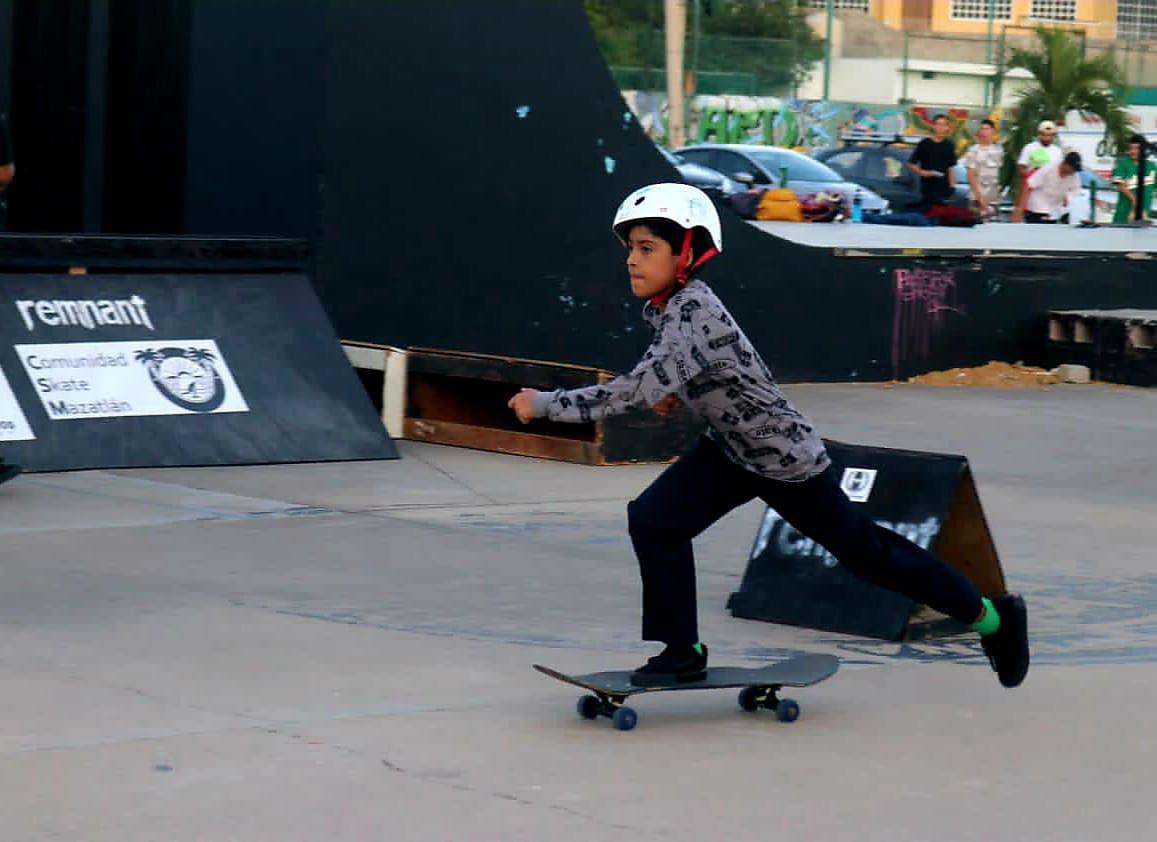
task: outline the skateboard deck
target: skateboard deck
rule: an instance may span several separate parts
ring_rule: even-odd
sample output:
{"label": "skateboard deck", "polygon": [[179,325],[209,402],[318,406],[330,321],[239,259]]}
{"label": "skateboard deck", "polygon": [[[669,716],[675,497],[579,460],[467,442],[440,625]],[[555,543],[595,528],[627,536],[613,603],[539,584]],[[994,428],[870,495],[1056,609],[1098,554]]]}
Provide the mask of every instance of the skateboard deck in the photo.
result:
{"label": "skateboard deck", "polygon": [[578,702],[578,712],[583,718],[594,719],[601,715],[611,718],[616,728],[629,731],[637,722],[637,712],[623,704],[628,697],[643,693],[682,690],[740,688],[739,703],[744,710],[753,712],[762,707],[774,711],[781,721],[790,722],[798,718],[800,711],[798,703],[790,699],[780,699],[778,693],[784,687],[807,687],[829,678],[839,669],[839,659],[832,655],[807,654],[762,667],[751,668],[723,666],[708,669],[706,678],[696,681],[641,687],[630,684],[631,671],[605,671],[572,676],[535,663],[534,669],[552,678],[590,691],[594,694],[581,697]]}

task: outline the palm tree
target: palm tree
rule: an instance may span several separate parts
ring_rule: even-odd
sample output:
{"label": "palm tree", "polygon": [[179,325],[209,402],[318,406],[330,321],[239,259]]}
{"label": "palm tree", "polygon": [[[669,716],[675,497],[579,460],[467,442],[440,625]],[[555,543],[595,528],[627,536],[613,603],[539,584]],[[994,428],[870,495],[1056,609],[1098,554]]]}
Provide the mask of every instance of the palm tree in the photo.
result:
{"label": "palm tree", "polygon": [[1065,29],[1038,26],[1034,31],[1039,42],[1036,49],[1013,48],[1008,68],[1024,68],[1034,76],[1035,83],[1020,93],[1012,110],[1014,125],[1006,133],[1003,181],[1010,184],[1016,171],[1016,158],[1024,145],[1034,139],[1038,122],[1047,119],[1061,123],[1068,112],[1075,110],[1087,117],[1096,116],[1104,122],[1107,145],[1111,149],[1123,148],[1129,135],[1128,114],[1122,99],[1127,86],[1122,69],[1117,65],[1112,51],[1092,58],[1084,57],[1081,43]]}

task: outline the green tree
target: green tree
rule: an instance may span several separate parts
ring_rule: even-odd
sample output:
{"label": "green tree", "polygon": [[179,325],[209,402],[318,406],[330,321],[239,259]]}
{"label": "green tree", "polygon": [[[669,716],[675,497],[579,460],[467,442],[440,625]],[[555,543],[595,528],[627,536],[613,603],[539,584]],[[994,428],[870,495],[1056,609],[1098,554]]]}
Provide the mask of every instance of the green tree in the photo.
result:
{"label": "green tree", "polygon": [[1012,110],[1011,132],[1006,127],[1004,178],[1006,183],[1012,183],[1016,172],[1016,158],[1024,145],[1034,139],[1038,122],[1047,119],[1060,123],[1068,112],[1075,110],[1087,117],[1094,115],[1104,121],[1107,146],[1113,149],[1123,148],[1130,133],[1127,111],[1122,101],[1127,88],[1123,71],[1116,62],[1112,51],[1092,58],[1084,57],[1081,43],[1069,31],[1041,26],[1034,29],[1038,42],[1033,49],[1013,48],[1008,68],[1023,68],[1032,74],[1035,82],[1020,93]]}
{"label": "green tree", "polygon": [[[759,93],[767,93],[786,88],[798,82],[822,55],[822,43],[806,22],[806,11],[798,0],[688,0],[687,68],[692,71],[694,56],[698,57],[698,71],[705,72],[748,73],[756,78]],[[664,22],[664,0],[585,0],[585,7],[598,43],[609,65],[662,69],[665,63]],[[694,26],[698,1],[700,42],[696,51]]]}

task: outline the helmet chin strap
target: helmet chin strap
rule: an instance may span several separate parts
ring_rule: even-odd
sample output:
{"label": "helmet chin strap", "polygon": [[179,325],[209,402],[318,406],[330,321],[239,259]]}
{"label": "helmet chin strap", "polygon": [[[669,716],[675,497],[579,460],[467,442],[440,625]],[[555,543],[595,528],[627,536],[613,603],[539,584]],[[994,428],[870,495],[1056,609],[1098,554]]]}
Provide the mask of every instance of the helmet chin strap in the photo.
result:
{"label": "helmet chin strap", "polygon": [[651,303],[663,308],[676,291],[687,283],[692,272],[719,253],[715,247],[710,247],[692,263],[690,260],[693,235],[693,229],[686,229],[676,270],[676,276],[672,284],[663,291],[653,296],[649,299]]}

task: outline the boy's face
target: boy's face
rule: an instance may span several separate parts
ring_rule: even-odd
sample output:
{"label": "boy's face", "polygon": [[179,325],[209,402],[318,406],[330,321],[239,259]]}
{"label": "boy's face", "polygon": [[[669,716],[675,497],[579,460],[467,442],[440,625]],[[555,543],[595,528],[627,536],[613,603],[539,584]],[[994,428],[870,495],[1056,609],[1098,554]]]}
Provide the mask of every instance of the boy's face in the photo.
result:
{"label": "boy's face", "polygon": [[667,242],[658,236],[647,225],[636,225],[627,233],[627,264],[632,292],[638,298],[646,299],[665,291],[676,280],[679,257]]}
{"label": "boy's face", "polygon": [[978,139],[983,144],[987,144],[992,141],[993,133],[992,127],[987,124],[982,124],[978,131]]}
{"label": "boy's face", "polygon": [[934,134],[936,138],[941,139],[947,137],[950,132],[950,126],[949,121],[945,118],[942,117],[935,120],[933,126]]}

